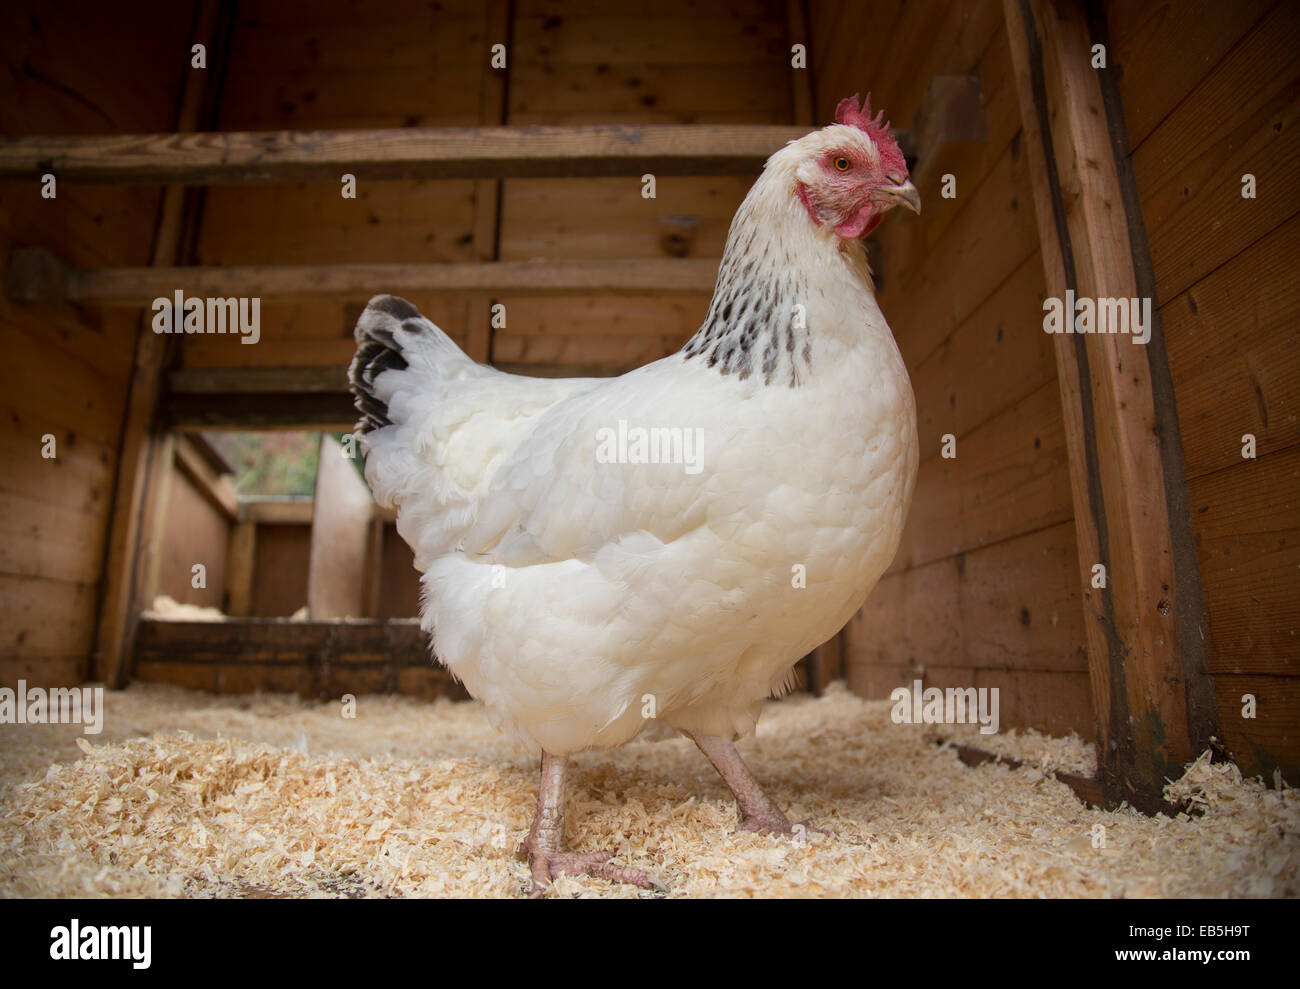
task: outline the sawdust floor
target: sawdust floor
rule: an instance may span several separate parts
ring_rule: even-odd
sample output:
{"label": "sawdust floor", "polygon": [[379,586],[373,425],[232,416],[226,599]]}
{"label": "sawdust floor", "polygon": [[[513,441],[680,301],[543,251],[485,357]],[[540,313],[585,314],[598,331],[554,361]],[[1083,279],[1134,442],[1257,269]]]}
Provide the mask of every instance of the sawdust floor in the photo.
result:
{"label": "sawdust floor", "polygon": [[[537,759],[493,731],[479,705],[363,696],[352,721],[341,717],[339,703],[306,703],[284,696],[218,697],[173,688],[139,685],[107,695],[103,734],[84,737],[79,726],[0,726],[0,896],[519,896],[527,889],[527,867],[512,852],[531,820],[537,784]],[[1091,746],[1029,733],[979,737],[972,728],[903,727],[889,721],[889,702],[863,702],[837,684],[821,699],[801,696],[769,704],[757,736],[740,745],[751,767],[793,817],[833,831],[805,839],[737,833],[734,801],[688,740],[643,741],[574,759],[568,802],[568,840],[577,849],[613,847],[620,861],[654,870],[675,896],[1059,897],[1295,896],[1300,889],[1300,797],[1241,779],[1234,766],[1200,760],[1167,792],[1204,812],[1172,818],[1090,810],[1044,769],[1092,772]],[[1021,769],[990,763],[971,769],[935,740],[944,736],[1027,760]],[[595,880],[560,879],[551,895],[634,896],[639,891]]]}

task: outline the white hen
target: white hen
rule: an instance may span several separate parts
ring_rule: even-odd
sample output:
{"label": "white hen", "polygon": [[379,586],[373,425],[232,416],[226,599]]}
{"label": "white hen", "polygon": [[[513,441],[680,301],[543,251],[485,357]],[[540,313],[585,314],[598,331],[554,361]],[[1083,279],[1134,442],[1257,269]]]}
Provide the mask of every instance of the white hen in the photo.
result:
{"label": "white hen", "polygon": [[731,741],[753,730],[764,698],[784,689],[799,658],[841,629],[896,554],[919,461],[913,399],[907,372],[874,296],[862,240],[896,202],[919,211],[919,199],[889,128],[852,100],[841,102],[834,124],[791,143],[772,156],[732,222],[708,318],[681,352],[614,379],[531,379],[476,365],[410,304],[387,295],[372,300],[357,324],[358,351],[350,369],[368,480],[379,502],[398,508],[397,525],[423,575],[422,627],[431,633],[436,655],[486,707],[495,725],[541,748],[543,774],[536,819],[522,847],[531,857],[535,892],[559,874],[583,872],[647,886],[658,884],[641,870],[610,865],[608,854],[567,852],[563,840],[563,759],[575,751],[624,743],[646,727],[648,713],[694,738],[739,799],[743,827],[789,831],[793,827],[748,773]]}

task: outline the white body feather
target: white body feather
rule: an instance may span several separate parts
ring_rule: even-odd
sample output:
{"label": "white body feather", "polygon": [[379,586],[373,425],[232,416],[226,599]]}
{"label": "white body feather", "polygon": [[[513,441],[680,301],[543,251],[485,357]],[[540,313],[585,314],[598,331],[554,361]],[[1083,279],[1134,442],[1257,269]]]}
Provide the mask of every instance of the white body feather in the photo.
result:
{"label": "white body feather", "polygon": [[[398,531],[413,548],[423,579],[422,621],[438,656],[485,706],[496,725],[557,755],[625,742],[645,726],[645,707],[676,728],[733,737],[753,730],[762,701],[785,683],[795,662],[846,624],[895,555],[915,480],[918,459],[913,395],[903,362],[874,297],[861,246],[811,224],[790,190],[794,158],[778,151],[737,215],[728,251],[744,240],[760,271],[778,269],[793,287],[776,305],[803,304],[811,343],[805,371],[783,348],[780,381],[725,373],[681,352],[615,379],[531,380],[475,365],[435,326],[393,332],[409,366],[377,375],[373,393],[387,403],[391,423],[363,436],[369,482],[380,502],[398,506]],[[622,421],[633,427],[703,429],[702,470],[690,474],[681,463],[600,463],[598,434]]]}

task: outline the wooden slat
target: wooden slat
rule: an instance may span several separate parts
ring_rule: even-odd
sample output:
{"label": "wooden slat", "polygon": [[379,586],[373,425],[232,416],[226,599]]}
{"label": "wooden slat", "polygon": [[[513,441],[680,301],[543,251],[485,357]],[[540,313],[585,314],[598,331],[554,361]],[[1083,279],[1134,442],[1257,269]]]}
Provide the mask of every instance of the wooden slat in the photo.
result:
{"label": "wooden slat", "polygon": [[718,261],[711,259],[643,259],[639,260],[543,261],[513,261],[431,264],[349,264],[328,266],[123,268],[71,272],[66,297],[81,305],[148,307],[155,298],[172,298],[178,289],[188,297],[238,297],[285,300],[315,300],[330,296],[354,299],[384,292],[393,294],[440,293],[469,296],[490,294],[507,289],[520,295],[547,296],[565,295],[711,292],[716,278]]}
{"label": "wooden slat", "polygon": [[176,445],[176,462],[207,500],[231,521],[237,520],[239,513],[238,496],[228,478],[219,474],[200,455],[189,438],[181,438]]}
{"label": "wooden slat", "polygon": [[[42,492],[36,497],[29,497],[6,491],[3,510],[0,514],[0,574],[22,575],[93,584],[98,579],[102,550],[102,541],[86,538],[87,527],[99,528],[99,521],[83,509],[52,502]],[[44,485],[50,485],[51,481],[45,478]]]}
{"label": "wooden slat", "polygon": [[446,670],[430,661],[427,636],[416,621],[291,621],[283,619],[243,619],[220,622],[193,622],[143,619],[136,641],[135,667],[138,680],[173,684],[220,693],[244,693],[262,690],[293,692],[312,697],[338,697],[346,693],[412,693],[429,698],[444,696],[461,700],[467,696]]}
{"label": "wooden slat", "polygon": [[[1205,674],[1186,665],[1179,624],[1181,592],[1200,595],[1185,584],[1196,575],[1177,574],[1160,432],[1178,429],[1174,411],[1154,401],[1152,361],[1125,336],[1105,334],[1055,336],[1078,544],[1079,582],[1084,591],[1089,662],[1107,798],[1155,811],[1162,805],[1162,786],[1206,745],[1212,724],[1193,720],[1188,708],[1209,687]],[[1005,0],[1003,7],[1008,26],[1048,291],[1062,300],[1068,287],[1089,298],[1134,298],[1139,295],[1121,181],[1113,154],[1106,107],[1096,71],[1090,67],[1091,37],[1080,8],[1032,0]],[[1108,586],[1099,592],[1090,589],[1091,569],[1097,562],[1107,566]],[[1148,346],[1162,347],[1158,334]]]}
{"label": "wooden slat", "polygon": [[[1294,55],[1300,45],[1300,4],[1280,2],[1184,100],[1132,155],[1160,298],[1170,300],[1300,211],[1300,63]],[[1253,200],[1242,197],[1242,177],[1248,172],[1256,177],[1257,195]]]}
{"label": "wooden slat", "polygon": [[241,505],[242,517],[259,525],[310,525],[313,518],[314,508],[312,499],[255,500],[244,501]]}
{"label": "wooden slat", "polygon": [[956,459],[943,459],[938,448],[923,449],[916,491],[894,568],[916,566],[1069,520],[1071,513],[1068,459],[1056,383],[1050,379],[1038,389],[967,434],[957,436]]}
{"label": "wooden slat", "polygon": [[1241,435],[1255,435],[1259,457],[1300,443],[1300,281],[1291,275],[1300,265],[1300,216],[1295,217],[1161,308],[1171,371],[1176,389],[1183,445],[1189,479],[1241,464]]}
{"label": "wooden slat", "polygon": [[[1215,676],[1218,689],[1218,716],[1226,749],[1247,775],[1262,775],[1268,784],[1273,785],[1275,770],[1288,782],[1300,778],[1300,762],[1296,750],[1296,726],[1300,724],[1300,678],[1222,673]],[[1254,719],[1244,718],[1242,697],[1248,693],[1256,698],[1256,713]]]}
{"label": "wooden slat", "polygon": [[1035,217],[1027,190],[1029,165],[1017,147],[1008,147],[974,193],[956,213],[942,238],[914,270],[904,270],[893,262],[887,241],[883,271],[886,284],[880,303],[890,321],[905,361],[913,367],[928,355],[1036,250]]}
{"label": "wooden slat", "polygon": [[[1300,444],[1190,481],[1190,491],[1200,564],[1210,620],[1207,632],[1212,646],[1211,669],[1214,673],[1261,674],[1300,676],[1300,655],[1296,654],[1300,631]],[[1294,756],[1300,753],[1300,738],[1294,738],[1288,750]]]}
{"label": "wooden slat", "polygon": [[0,574],[0,655],[61,656],[70,652],[87,656],[93,640],[93,604],[95,588],[94,584],[37,577]]}
{"label": "wooden slat", "polygon": [[[637,176],[647,172],[664,175],[757,174],[768,157],[786,143],[807,133],[807,128],[776,125],[653,125],[645,126],[556,126],[445,128],[402,128],[383,130],[242,132],[71,137],[0,137],[0,181],[31,181],[49,170],[67,182],[200,185],[249,182],[336,181],[346,172],[367,179],[442,179],[469,178]],[[903,133],[899,143],[910,142],[910,135]]]}
{"label": "wooden slat", "polygon": [[1041,302],[1045,294],[1041,259],[1035,253],[985,301],[943,343],[916,367],[909,368],[916,400],[919,446],[924,457],[940,449],[942,434],[949,433],[963,439],[988,420],[1056,378],[1056,367],[1051,338],[1041,330]]}
{"label": "wooden slat", "polygon": [[1122,0],[1106,4],[1111,43],[1108,59],[1122,70],[1119,81],[1129,136],[1133,147],[1138,149],[1148,136],[1261,17],[1277,0],[1182,0],[1178,3],[1126,2]]}
{"label": "wooden slat", "polygon": [[1073,529],[1069,521],[886,576],[867,600],[853,635],[854,662],[900,667],[909,664],[967,666],[978,669],[1087,671],[1087,658],[1078,644],[1082,638],[1081,592],[1074,578]]}

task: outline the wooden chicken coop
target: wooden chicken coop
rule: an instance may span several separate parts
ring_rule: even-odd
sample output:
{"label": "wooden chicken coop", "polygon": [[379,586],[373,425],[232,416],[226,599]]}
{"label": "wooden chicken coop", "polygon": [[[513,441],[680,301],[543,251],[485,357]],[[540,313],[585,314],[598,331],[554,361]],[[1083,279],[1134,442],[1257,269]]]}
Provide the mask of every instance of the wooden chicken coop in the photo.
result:
{"label": "wooden chicken coop", "polygon": [[[526,0],[302,4],[203,0],[196,4],[8,3],[0,36],[9,97],[0,104],[0,221],[5,251],[3,402],[0,682],[50,685],[151,680],[213,690],[400,691],[436,696],[454,687],[426,658],[409,552],[342,459],[323,454],[315,499],[271,502],[238,497],[209,435],[225,430],[349,431],[355,419],[345,377],[359,310],[378,291],[406,296],[479,361],[534,376],[614,375],[675,352],[701,324],[730,220],[768,154],[831,117],[839,99],[866,90],[898,129],[925,211],[885,222],[872,241],[880,301],[913,379],[923,463],[900,554],[861,612],[806,664],[812,688],[842,676],[856,694],[883,699],[898,685],[999,687],[1003,725],[1076,733],[1099,745],[1098,800],[1157,807],[1161,782],[1213,743],[1249,773],[1300,781],[1300,300],[1295,273],[1300,242],[1300,7],[1288,0],[973,0],[666,0],[656,3]],[[153,333],[150,301],[174,296],[260,299],[260,335]],[[1150,337],[1044,332],[1048,299],[1150,300]],[[230,616],[206,624],[152,617],[158,594]],[[205,587],[190,581],[194,561],[206,563]]]}

